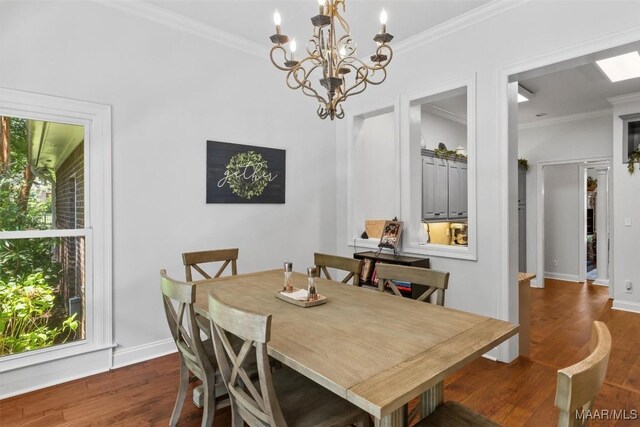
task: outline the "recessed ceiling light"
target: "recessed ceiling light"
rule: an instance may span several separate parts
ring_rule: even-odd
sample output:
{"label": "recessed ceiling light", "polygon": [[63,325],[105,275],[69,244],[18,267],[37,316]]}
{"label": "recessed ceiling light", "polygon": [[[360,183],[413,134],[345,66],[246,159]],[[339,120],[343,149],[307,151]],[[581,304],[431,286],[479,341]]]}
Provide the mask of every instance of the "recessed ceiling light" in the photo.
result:
{"label": "recessed ceiling light", "polygon": [[616,82],[640,77],[640,54],[636,51],[614,57],[596,61],[596,63],[599,67],[609,79],[612,82]]}

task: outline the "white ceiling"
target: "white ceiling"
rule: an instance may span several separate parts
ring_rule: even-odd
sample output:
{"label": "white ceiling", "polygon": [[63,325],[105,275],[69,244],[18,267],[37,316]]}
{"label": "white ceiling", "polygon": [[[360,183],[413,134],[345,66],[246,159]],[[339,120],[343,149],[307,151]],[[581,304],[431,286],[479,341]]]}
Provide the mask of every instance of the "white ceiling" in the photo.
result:
{"label": "white ceiling", "polygon": [[[318,13],[318,0],[149,0],[145,3],[165,9],[206,25],[265,46],[270,46],[269,37],[276,31],[273,22],[273,13],[277,8],[282,17],[282,31],[291,38],[295,37],[302,46],[312,33],[310,18]],[[347,0],[345,17],[351,28],[351,34],[359,45],[361,54],[368,54],[376,45],[371,39],[380,30],[379,17],[380,11],[384,8],[388,14],[388,32],[395,36],[393,43],[397,43],[481,6],[492,2],[489,0],[388,0],[384,1],[370,0]]]}
{"label": "white ceiling", "polygon": [[[301,47],[312,33],[310,18],[318,13],[318,0],[147,0],[139,3],[173,14],[263,46],[270,46],[269,36],[274,33],[273,12],[278,9],[282,17],[282,31],[291,38],[295,37]],[[549,72],[534,72],[535,77],[521,79],[520,83],[536,95],[531,101],[519,104],[519,123],[528,123],[610,108],[607,98],[640,91],[640,78],[612,84],[594,64],[583,60],[580,65],[571,67],[561,66],[562,70],[550,67]],[[387,28],[395,37],[391,45],[396,44],[480,7],[488,5],[493,0],[347,0],[345,17],[351,26],[351,34],[358,44],[360,55],[366,56],[376,48],[372,38],[379,29],[378,16],[383,7],[387,12],[389,17]],[[464,110],[464,102],[447,105],[447,109],[457,113]]]}
{"label": "white ceiling", "polygon": [[[519,84],[534,93],[534,97],[529,101],[518,104],[519,123],[529,123],[562,117],[577,114],[609,109],[611,105],[606,98],[640,92],[640,78],[636,78],[613,83],[607,78],[593,62],[584,64],[526,79],[520,80]],[[638,45],[630,46],[629,50],[638,49]],[[539,118],[535,116],[540,114],[545,114]]]}

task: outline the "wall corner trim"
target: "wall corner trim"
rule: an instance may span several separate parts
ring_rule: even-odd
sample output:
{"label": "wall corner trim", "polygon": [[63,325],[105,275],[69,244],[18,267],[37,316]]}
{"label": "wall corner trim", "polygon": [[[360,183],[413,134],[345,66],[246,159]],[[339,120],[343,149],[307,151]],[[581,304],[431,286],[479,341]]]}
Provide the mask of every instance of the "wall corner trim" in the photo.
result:
{"label": "wall corner trim", "polygon": [[612,306],[612,309],[617,310],[631,312],[636,313],[640,313],[640,303],[635,302],[631,301],[626,301],[618,299],[614,299]]}
{"label": "wall corner trim", "polygon": [[236,49],[253,56],[263,59],[267,59],[268,46],[260,44],[203,23],[155,5],[139,1],[126,1],[92,0],[95,2],[156,23],[199,37]]}
{"label": "wall corner trim", "polygon": [[640,92],[636,93],[635,93],[618,96],[609,98],[607,98],[607,101],[611,103],[612,105],[616,105],[621,104],[633,102],[640,102]]}
{"label": "wall corner trim", "polygon": [[494,0],[484,5],[471,10],[406,39],[396,44],[395,53],[403,53],[429,43],[435,40],[487,19],[511,9],[529,1],[530,0]]}
{"label": "wall corner trim", "polygon": [[113,357],[112,369],[115,369],[126,366],[145,361],[159,357],[176,352],[177,350],[175,343],[172,339],[167,339],[124,349],[119,352],[117,348],[114,352]]}
{"label": "wall corner trim", "polygon": [[613,108],[606,108],[608,109],[597,110],[581,113],[572,114],[538,121],[519,124],[517,129],[524,130],[534,128],[544,127],[558,124],[571,122],[591,119],[601,117],[613,115]]}

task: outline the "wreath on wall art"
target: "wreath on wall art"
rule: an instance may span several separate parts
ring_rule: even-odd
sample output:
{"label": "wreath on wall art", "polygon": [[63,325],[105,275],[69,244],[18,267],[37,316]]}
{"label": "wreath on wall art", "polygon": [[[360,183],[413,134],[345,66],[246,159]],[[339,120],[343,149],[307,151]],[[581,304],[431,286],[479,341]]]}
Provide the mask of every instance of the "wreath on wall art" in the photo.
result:
{"label": "wreath on wall art", "polygon": [[233,193],[242,198],[249,200],[262,194],[269,182],[268,164],[261,155],[253,151],[249,151],[236,154],[230,159],[226,166],[227,175],[228,177],[227,182]]}

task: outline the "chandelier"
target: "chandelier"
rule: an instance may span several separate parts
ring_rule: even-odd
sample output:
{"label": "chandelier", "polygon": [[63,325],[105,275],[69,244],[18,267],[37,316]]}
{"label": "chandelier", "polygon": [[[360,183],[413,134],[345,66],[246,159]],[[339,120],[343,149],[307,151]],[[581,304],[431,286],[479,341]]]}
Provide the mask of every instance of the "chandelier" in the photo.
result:
{"label": "chandelier", "polygon": [[[294,59],[297,46],[295,38],[291,40],[281,32],[281,17],[277,10],[274,14],[274,22],[276,26],[276,33],[269,38],[274,44],[270,52],[270,58],[275,67],[287,73],[286,80],[288,87],[295,90],[300,89],[305,95],[315,98],[319,103],[317,113],[322,120],[328,117],[341,119],[345,114],[341,104],[349,97],[363,92],[369,84],[380,85],[387,77],[386,67],[391,61],[393,52],[388,44],[394,37],[386,31],[387,14],[383,9],[380,15],[381,30],[373,39],[378,44],[374,54],[370,56],[371,63],[366,63],[357,57],[357,43],[351,38],[349,25],[340,12],[345,13],[345,0],[319,0],[319,14],[311,18],[313,34],[306,44],[307,56],[299,60]],[[318,87],[313,85],[317,80],[326,91],[326,96],[320,93]],[[288,44],[289,50],[284,48]]]}

